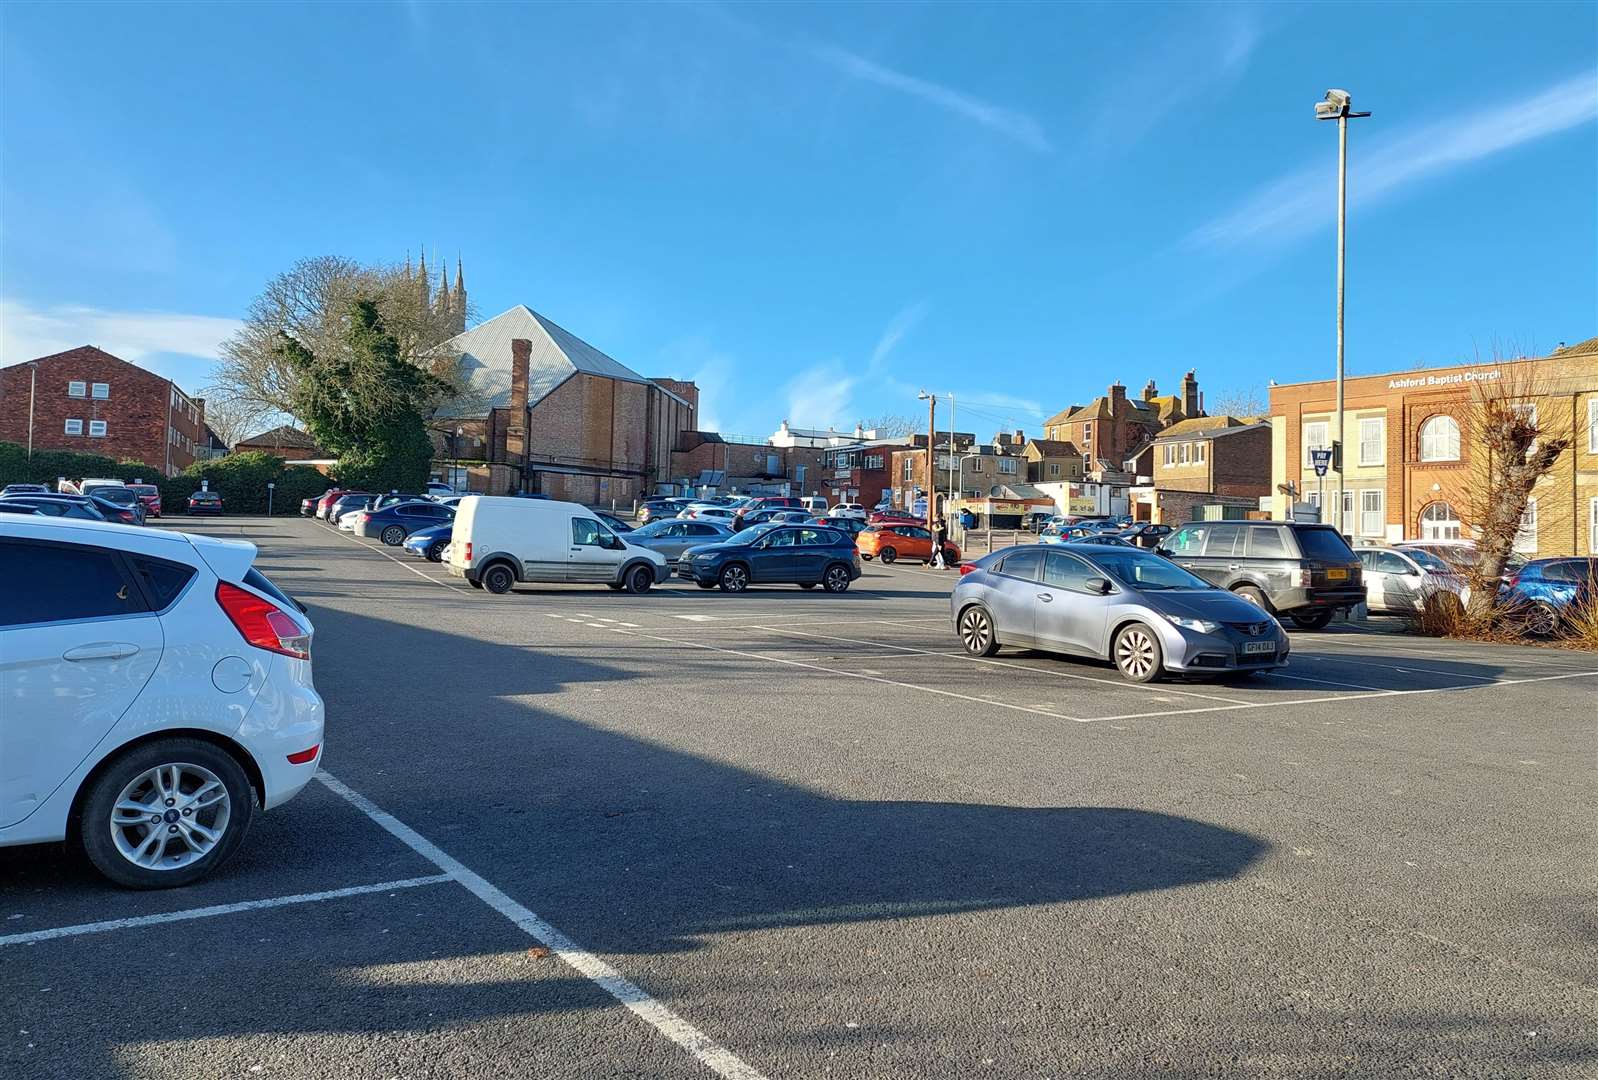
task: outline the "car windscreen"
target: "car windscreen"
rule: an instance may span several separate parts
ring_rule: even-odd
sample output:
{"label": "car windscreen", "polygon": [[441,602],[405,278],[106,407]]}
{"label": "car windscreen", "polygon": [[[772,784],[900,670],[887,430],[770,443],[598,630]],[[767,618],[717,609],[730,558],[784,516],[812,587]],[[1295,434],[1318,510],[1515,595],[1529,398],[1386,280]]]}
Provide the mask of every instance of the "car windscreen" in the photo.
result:
{"label": "car windscreen", "polygon": [[1082,545],[1076,549],[1118,582],[1130,588],[1143,591],[1160,591],[1176,589],[1209,589],[1212,585],[1165,558],[1133,548],[1123,549]]}
{"label": "car windscreen", "polygon": [[125,487],[101,487],[91,490],[94,496],[108,502],[125,506],[130,506],[139,499],[136,493]]}
{"label": "car windscreen", "polygon": [[747,528],[732,535],[725,542],[731,544],[746,545],[752,543],[776,527],[775,525],[762,523]]}
{"label": "car windscreen", "polygon": [[1452,568],[1438,556],[1429,551],[1422,549],[1406,549],[1405,554],[1414,562],[1426,570],[1437,572],[1451,572]]}
{"label": "car windscreen", "polygon": [[1305,558],[1350,562],[1357,561],[1353,551],[1336,530],[1330,527],[1312,527],[1295,530],[1299,547]]}

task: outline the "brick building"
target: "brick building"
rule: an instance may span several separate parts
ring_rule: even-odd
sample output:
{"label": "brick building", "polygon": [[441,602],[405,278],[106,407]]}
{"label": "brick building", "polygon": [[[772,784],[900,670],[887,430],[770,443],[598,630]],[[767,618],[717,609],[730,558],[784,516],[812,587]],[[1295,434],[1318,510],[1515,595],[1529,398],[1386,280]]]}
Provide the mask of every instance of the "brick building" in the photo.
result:
{"label": "brick building", "polygon": [[[1538,358],[1355,377],[1345,380],[1343,528],[1350,535],[1385,539],[1469,537],[1469,511],[1484,451],[1471,423],[1471,400],[1485,387],[1531,410],[1541,431],[1574,441],[1535,490],[1515,547],[1524,554],[1538,556],[1598,553],[1598,338]],[[1329,380],[1271,387],[1273,517],[1286,517],[1290,499],[1279,488],[1292,485],[1299,500],[1318,504],[1322,486],[1313,469],[1310,449],[1331,447],[1336,384]],[[1337,475],[1329,471],[1323,486],[1331,503]],[[1335,507],[1328,505],[1323,519],[1335,522]]]}
{"label": "brick building", "polygon": [[[1025,441],[1023,432],[1002,432],[987,444],[975,443],[971,437],[957,433],[951,444],[946,433],[942,433],[933,455],[933,487],[942,497],[954,489],[960,499],[982,500],[998,485],[1024,485],[1027,481],[1027,460],[1023,453]],[[894,505],[908,510],[927,490],[927,465],[926,436],[914,436],[915,447],[893,451]]]}
{"label": "brick building", "polygon": [[487,463],[471,472],[472,489],[498,494],[520,489],[591,504],[629,501],[671,483],[673,453],[683,432],[694,430],[698,395],[693,383],[643,377],[528,307],[519,305],[445,342],[440,348],[459,354],[471,374],[471,388],[483,410],[473,415],[442,417],[433,423],[436,452],[441,465],[466,457]]}
{"label": "brick building", "polygon": [[823,495],[823,449],[803,446],[774,446],[762,440],[700,431],[685,431],[680,434],[678,447],[671,456],[671,476],[697,493],[702,489],[711,488],[720,493],[787,495]]}
{"label": "brick building", "polygon": [[262,452],[287,460],[321,459],[327,456],[309,433],[288,425],[281,425],[267,431],[239,440],[232,449],[236,452]]}
{"label": "brick building", "polygon": [[173,382],[91,345],[77,348],[0,368],[0,440],[44,450],[76,451],[141,462],[168,475],[176,475],[205,453],[208,439],[204,416],[204,399],[189,396]]}
{"label": "brick building", "polygon": [[890,496],[895,484],[893,467],[894,453],[912,446],[911,438],[867,439],[832,447],[824,451],[822,491],[832,505],[842,502],[858,502],[871,509]]}
{"label": "brick building", "polygon": [[1180,421],[1163,430],[1153,443],[1153,486],[1162,491],[1206,492],[1218,495],[1253,498],[1265,497],[1272,492],[1271,461],[1272,438],[1268,421],[1248,423],[1228,415]]}
{"label": "brick building", "polygon": [[1025,443],[1022,452],[1026,460],[1026,478],[1029,483],[1068,483],[1082,479],[1084,475],[1084,458],[1080,450],[1071,442],[1049,439],[1032,439]]}
{"label": "brick building", "polygon": [[1084,406],[1074,406],[1044,421],[1044,439],[1072,443],[1088,459],[1113,463],[1117,469],[1125,459],[1144,447],[1162,430],[1173,423],[1203,415],[1202,399],[1194,371],[1188,370],[1182,381],[1180,395],[1159,395],[1154,380],[1147,382],[1140,398],[1128,399],[1125,386],[1118,381],[1107,388],[1107,393]]}

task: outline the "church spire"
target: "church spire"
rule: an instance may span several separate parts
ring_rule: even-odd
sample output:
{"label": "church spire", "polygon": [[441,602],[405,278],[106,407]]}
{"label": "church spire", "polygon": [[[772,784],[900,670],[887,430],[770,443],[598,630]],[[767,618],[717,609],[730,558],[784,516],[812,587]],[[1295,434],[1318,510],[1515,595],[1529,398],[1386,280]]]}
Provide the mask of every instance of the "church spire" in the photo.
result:
{"label": "church spire", "polygon": [[453,327],[456,333],[464,332],[465,328],[467,301],[466,292],[464,284],[462,260],[458,254],[457,261],[457,273],[450,305]]}
{"label": "church spire", "polygon": [[447,275],[447,263],[440,266],[440,283],[434,299],[434,313],[442,315],[450,312],[450,293]]}
{"label": "church spire", "polygon": [[430,285],[425,257],[425,244],[421,250],[417,280],[418,280],[418,293],[420,301],[424,309],[430,306]]}

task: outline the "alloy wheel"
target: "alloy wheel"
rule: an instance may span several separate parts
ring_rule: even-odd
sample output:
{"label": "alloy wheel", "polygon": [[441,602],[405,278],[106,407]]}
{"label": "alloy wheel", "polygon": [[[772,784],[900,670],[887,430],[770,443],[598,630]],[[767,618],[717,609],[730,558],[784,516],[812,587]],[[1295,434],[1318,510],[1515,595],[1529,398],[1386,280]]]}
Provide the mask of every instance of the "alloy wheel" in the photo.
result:
{"label": "alloy wheel", "polygon": [[720,583],[723,590],[730,592],[738,592],[744,590],[748,583],[748,573],[742,566],[734,565],[725,568],[720,575]]}
{"label": "alloy wheel", "polygon": [[848,588],[849,580],[848,572],[839,566],[834,566],[827,571],[824,580],[825,590],[831,592],[842,592]]}
{"label": "alloy wheel", "polygon": [[224,782],[208,769],[191,763],[167,763],[143,771],[124,787],[114,802],[108,823],[117,851],[133,865],[146,870],[163,871],[185,867],[209,854],[226,835],[231,816],[230,798]]}
{"label": "alloy wheel", "polygon": [[971,608],[962,615],[959,626],[959,632],[962,643],[968,653],[975,655],[986,655],[992,645],[992,626],[988,616],[979,608]]}
{"label": "alloy wheel", "polygon": [[1116,663],[1123,673],[1134,680],[1142,681],[1150,675],[1156,661],[1156,645],[1147,630],[1134,626],[1122,632],[1116,642]]}

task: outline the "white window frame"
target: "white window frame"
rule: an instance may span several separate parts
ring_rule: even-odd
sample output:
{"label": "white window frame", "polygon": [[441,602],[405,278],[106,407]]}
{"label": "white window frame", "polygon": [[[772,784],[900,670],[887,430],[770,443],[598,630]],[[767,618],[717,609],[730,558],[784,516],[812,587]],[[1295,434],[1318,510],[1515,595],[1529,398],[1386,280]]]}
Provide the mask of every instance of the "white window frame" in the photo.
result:
{"label": "white window frame", "polygon": [[[1359,442],[1359,464],[1363,466],[1382,465],[1385,461],[1385,417],[1363,417],[1358,420]],[[1375,427],[1375,435],[1373,439],[1367,436],[1368,424]],[[1372,447],[1374,452],[1367,456],[1367,449]]]}
{"label": "white window frame", "polygon": [[1178,460],[1179,464],[1185,465],[1190,463],[1191,445],[1190,443],[1179,444],[1178,455]]}
{"label": "white window frame", "polygon": [[1317,449],[1331,449],[1329,421],[1321,420],[1305,422],[1303,426],[1303,437],[1304,449],[1303,460],[1305,465],[1313,468],[1313,461],[1312,452]]}
{"label": "white window frame", "polygon": [[91,419],[88,426],[88,433],[90,437],[99,438],[107,437],[107,424],[105,420]]}
{"label": "white window frame", "polygon": [[1588,398],[1587,405],[1587,449],[1589,453],[1598,454],[1598,394]]}
{"label": "white window frame", "polygon": [[[1447,539],[1460,539],[1463,534],[1463,527],[1455,510],[1446,500],[1435,500],[1422,508],[1420,519],[1420,531],[1422,540]],[[1429,519],[1426,513],[1434,506],[1448,506],[1451,517],[1444,519]]]}
{"label": "white window frame", "polygon": [[1206,463],[1207,455],[1207,443],[1202,441],[1194,444],[1194,454],[1193,459],[1195,464],[1202,464]]}
{"label": "white window frame", "polygon": [[1163,462],[1164,465],[1169,466],[1176,464],[1176,443],[1168,443],[1164,445]]}
{"label": "white window frame", "polygon": [[1015,459],[1011,458],[1000,458],[998,461],[998,470],[999,474],[1014,475],[1018,473],[1017,463]]}
{"label": "white window frame", "polygon": [[83,433],[83,422],[81,418],[67,418],[64,424],[64,434],[70,436],[81,436]]}
{"label": "white window frame", "polygon": [[[1515,403],[1510,406],[1516,413],[1525,416],[1529,416],[1529,423],[1535,429],[1538,424],[1538,411],[1536,403]],[[1534,453],[1538,445],[1538,440],[1533,439],[1527,448],[1527,455]]]}
{"label": "white window frame", "polygon": [[[1421,462],[1447,462],[1460,460],[1461,439],[1458,420],[1446,413],[1438,413],[1428,418],[1421,426],[1419,434],[1419,453]],[[1435,435],[1431,437],[1432,448],[1428,452],[1428,431],[1435,426],[1441,427],[1445,423],[1452,426],[1452,434],[1447,443],[1452,445],[1437,446],[1438,439]]]}
{"label": "white window frame", "polygon": [[67,393],[70,398],[86,398],[88,391],[86,382],[82,380],[71,380],[68,382]]}
{"label": "white window frame", "polygon": [[1382,537],[1385,533],[1385,488],[1370,488],[1360,490],[1358,529],[1359,535],[1370,537]]}
{"label": "white window frame", "polygon": [[1598,555],[1598,496],[1589,498],[1589,554]]}
{"label": "white window frame", "polygon": [[1528,499],[1513,545],[1513,551],[1524,554],[1535,554],[1538,549],[1538,515],[1537,498],[1531,495]]}
{"label": "white window frame", "polygon": [[109,384],[102,382],[95,382],[91,384],[91,395],[93,399],[104,400],[109,400]]}

